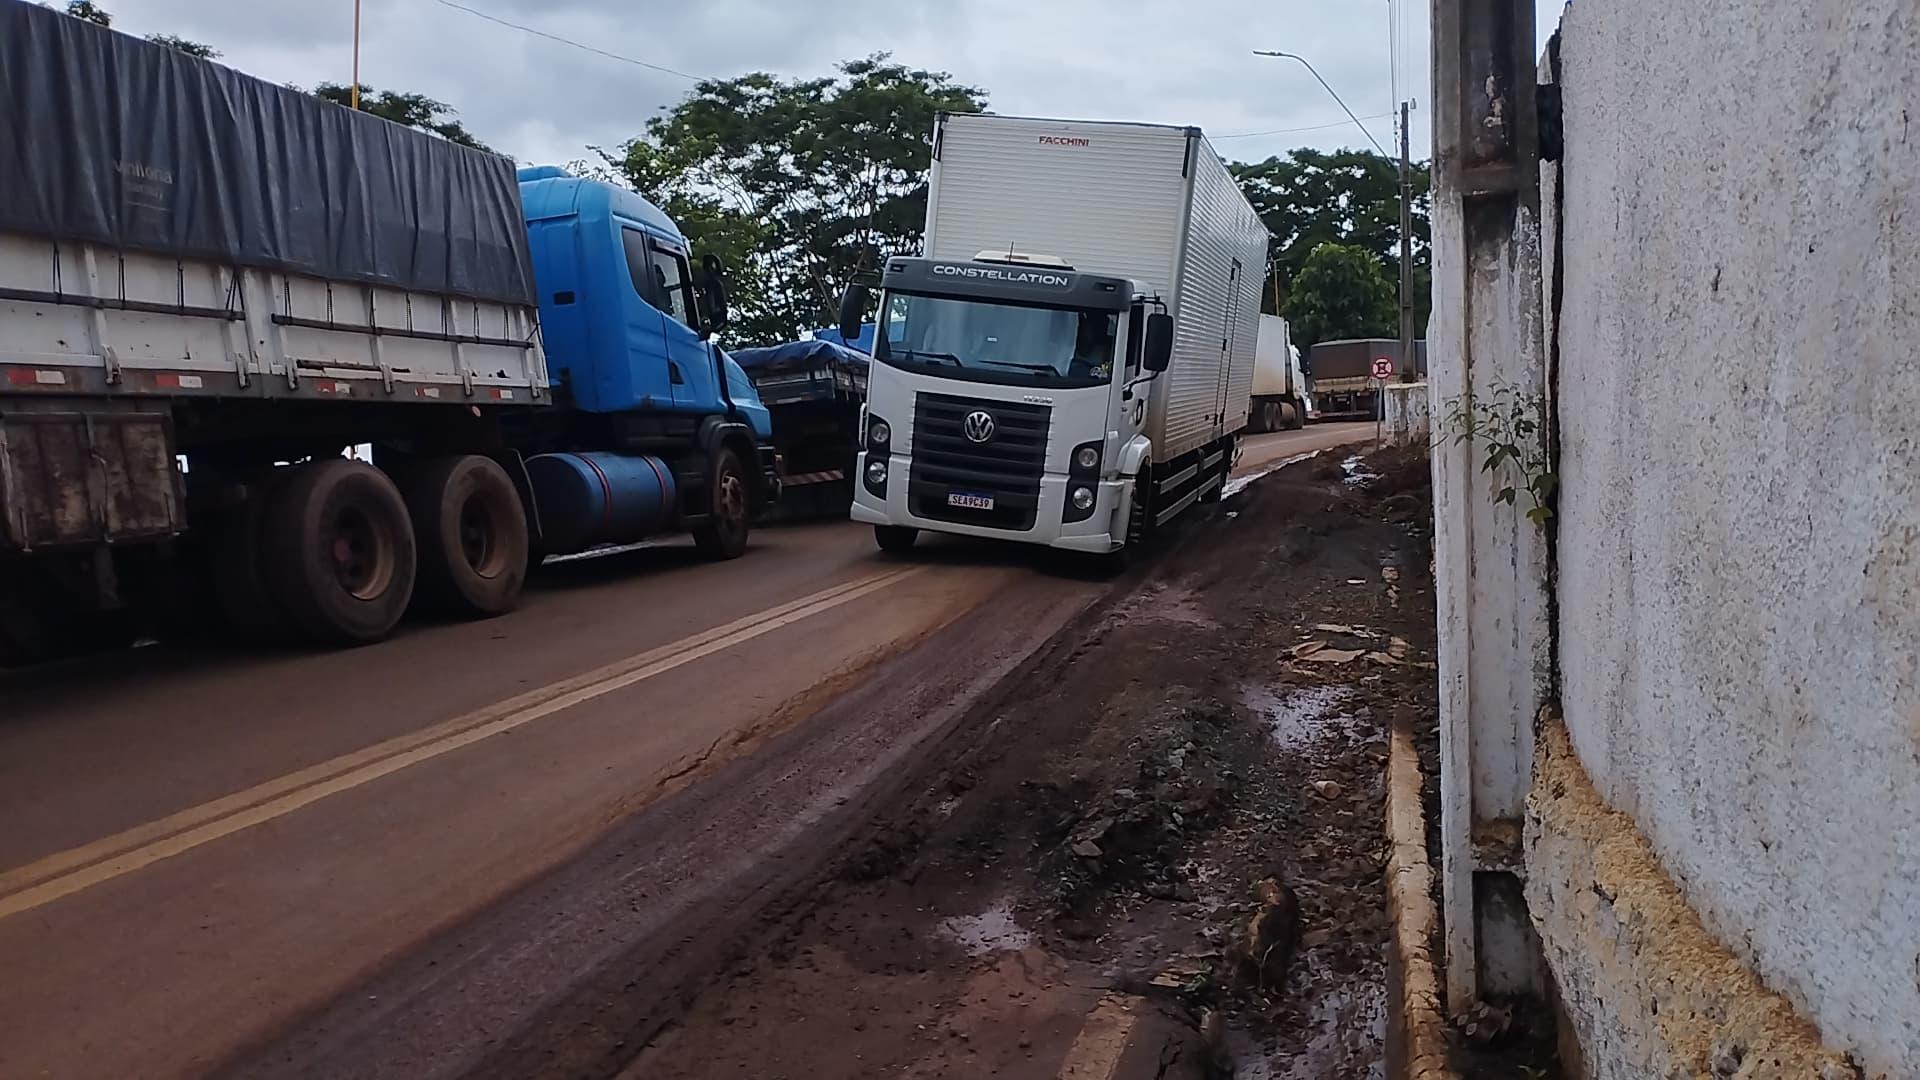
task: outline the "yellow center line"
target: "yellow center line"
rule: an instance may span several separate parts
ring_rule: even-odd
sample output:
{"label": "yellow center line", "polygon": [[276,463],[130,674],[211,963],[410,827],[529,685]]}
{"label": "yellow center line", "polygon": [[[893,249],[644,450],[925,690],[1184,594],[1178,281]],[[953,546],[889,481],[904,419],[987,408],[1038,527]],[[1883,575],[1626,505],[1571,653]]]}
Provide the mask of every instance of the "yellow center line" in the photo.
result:
{"label": "yellow center line", "polygon": [[605,695],[860,598],[924,571],[926,567],[909,567],[875,574],[836,586],[446,721],[297,771],[238,792],[0,874],[0,920],[37,907],[425,761]]}

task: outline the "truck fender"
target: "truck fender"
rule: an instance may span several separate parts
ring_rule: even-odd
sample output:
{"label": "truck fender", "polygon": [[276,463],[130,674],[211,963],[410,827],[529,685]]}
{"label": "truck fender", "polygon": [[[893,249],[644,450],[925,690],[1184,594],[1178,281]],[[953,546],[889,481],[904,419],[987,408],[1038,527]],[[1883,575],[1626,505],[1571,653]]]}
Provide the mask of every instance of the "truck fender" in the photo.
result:
{"label": "truck fender", "polygon": [[759,445],[751,428],[746,424],[716,416],[709,416],[703,420],[696,436],[696,442],[709,469],[723,446],[732,446],[739,454],[753,484],[755,500],[764,504],[775,493],[770,491],[760,468]]}
{"label": "truck fender", "polygon": [[1121,449],[1119,460],[1119,474],[1125,477],[1137,476],[1144,462],[1150,460],[1152,451],[1152,442],[1143,435],[1135,435]]}

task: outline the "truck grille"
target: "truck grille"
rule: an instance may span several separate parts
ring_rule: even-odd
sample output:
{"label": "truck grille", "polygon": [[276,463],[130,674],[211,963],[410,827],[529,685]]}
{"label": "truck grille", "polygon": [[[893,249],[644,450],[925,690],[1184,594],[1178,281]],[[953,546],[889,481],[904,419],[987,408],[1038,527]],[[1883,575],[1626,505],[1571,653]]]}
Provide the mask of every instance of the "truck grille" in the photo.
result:
{"label": "truck grille", "polygon": [[[932,394],[916,394],[908,494],[913,514],[924,518],[1012,530],[1028,530],[1034,527],[1046,454],[1051,410],[1044,406]],[[993,416],[995,429],[992,438],[980,444],[964,435],[964,418],[978,410]],[[976,510],[950,506],[947,496],[955,492],[991,496],[995,502],[992,510]]]}

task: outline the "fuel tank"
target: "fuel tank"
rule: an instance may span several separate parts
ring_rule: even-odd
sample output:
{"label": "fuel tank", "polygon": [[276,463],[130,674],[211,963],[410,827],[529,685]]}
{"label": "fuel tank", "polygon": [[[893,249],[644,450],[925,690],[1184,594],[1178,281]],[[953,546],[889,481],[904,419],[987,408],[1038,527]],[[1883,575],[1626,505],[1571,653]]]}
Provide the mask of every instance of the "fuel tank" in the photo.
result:
{"label": "fuel tank", "polygon": [[673,472],[665,461],[654,456],[591,452],[536,455],[526,460],[526,469],[536,499],[543,533],[541,548],[547,554],[567,554],[603,544],[629,543],[665,530],[674,520],[678,500]]}

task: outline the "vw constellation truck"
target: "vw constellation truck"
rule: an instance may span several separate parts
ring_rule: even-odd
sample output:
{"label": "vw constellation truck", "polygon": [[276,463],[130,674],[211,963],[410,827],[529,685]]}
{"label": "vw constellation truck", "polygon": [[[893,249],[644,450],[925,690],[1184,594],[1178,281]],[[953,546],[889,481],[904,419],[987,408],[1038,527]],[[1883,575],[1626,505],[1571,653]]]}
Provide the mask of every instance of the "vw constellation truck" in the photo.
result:
{"label": "vw constellation truck", "polygon": [[[1268,232],[1198,128],[1066,121],[967,114],[943,116],[936,124],[923,257],[887,259],[883,272],[852,519],[874,525],[882,549],[905,551],[921,530],[1028,542],[1120,560],[1122,551],[1202,498],[1217,497],[1233,462],[1236,437],[1247,423]],[[843,331],[856,331],[868,299],[864,285],[849,288],[842,310]]]}

